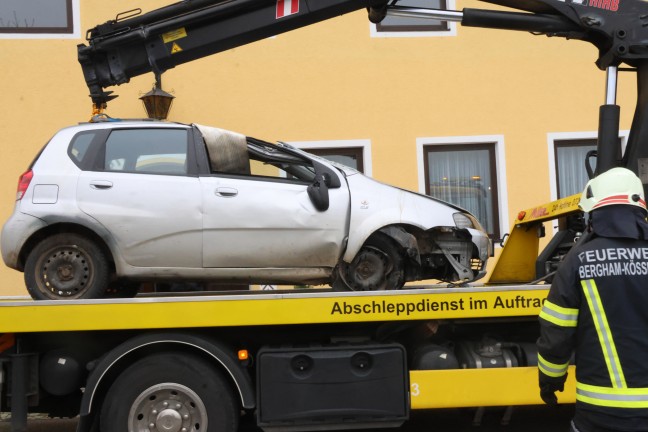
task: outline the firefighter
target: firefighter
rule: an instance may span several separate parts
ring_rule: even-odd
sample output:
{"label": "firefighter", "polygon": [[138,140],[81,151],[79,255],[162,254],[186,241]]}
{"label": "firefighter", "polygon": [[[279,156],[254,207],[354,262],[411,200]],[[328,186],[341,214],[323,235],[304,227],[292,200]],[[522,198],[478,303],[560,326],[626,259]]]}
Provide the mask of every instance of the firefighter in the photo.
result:
{"label": "firefighter", "polygon": [[541,335],[538,341],[538,359],[540,394],[544,402],[550,405],[558,403],[555,392],[563,390],[571,358],[575,353],[576,373],[576,407],[570,430],[579,432],[648,431],[648,232],[647,213],[642,183],[634,173],[624,168],[613,168],[588,182],[579,203],[582,210],[589,213],[588,229],[581,241],[569,252],[555,276],[547,299],[539,316]]}

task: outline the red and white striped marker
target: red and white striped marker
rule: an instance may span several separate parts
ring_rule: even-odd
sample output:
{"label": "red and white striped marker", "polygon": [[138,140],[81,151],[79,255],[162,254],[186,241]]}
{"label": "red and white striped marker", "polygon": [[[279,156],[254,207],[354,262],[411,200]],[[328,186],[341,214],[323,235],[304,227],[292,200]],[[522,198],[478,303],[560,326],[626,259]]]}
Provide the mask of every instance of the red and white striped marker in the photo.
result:
{"label": "red and white striped marker", "polygon": [[299,0],[277,0],[276,7],[276,18],[279,19],[291,15],[295,14],[299,12]]}

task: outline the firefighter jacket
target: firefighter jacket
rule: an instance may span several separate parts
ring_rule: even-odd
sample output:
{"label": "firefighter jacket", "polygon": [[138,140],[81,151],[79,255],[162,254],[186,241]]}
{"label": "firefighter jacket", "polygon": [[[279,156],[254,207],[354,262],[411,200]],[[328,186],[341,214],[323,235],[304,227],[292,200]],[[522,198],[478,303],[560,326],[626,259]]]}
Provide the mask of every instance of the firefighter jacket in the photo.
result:
{"label": "firefighter jacket", "polygon": [[556,274],[546,301],[539,316],[541,335],[538,341],[538,364],[541,384],[544,379],[564,382],[571,356],[575,352],[576,370],[576,413],[574,421],[587,430],[648,431],[648,226],[643,209],[615,204],[591,212],[591,232],[570,251]]}

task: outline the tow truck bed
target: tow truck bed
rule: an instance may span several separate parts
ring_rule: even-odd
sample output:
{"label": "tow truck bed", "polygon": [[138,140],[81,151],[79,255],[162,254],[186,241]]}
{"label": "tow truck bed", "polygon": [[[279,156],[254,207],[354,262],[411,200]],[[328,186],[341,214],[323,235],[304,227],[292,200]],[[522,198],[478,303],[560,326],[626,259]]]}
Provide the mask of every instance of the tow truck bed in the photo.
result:
{"label": "tow truck bed", "polygon": [[[260,294],[237,294],[186,296],[141,296],[131,299],[108,299],[35,302],[27,298],[15,297],[0,298],[0,333],[145,329],[210,327],[342,323],[382,321],[415,320],[466,319],[537,316],[548,291],[548,285],[520,285],[495,287],[473,286],[466,288],[433,288],[425,287],[383,292],[310,292],[306,291]],[[182,320],[173,320],[170,324],[171,317],[182,317]]]}
{"label": "tow truck bed", "polygon": [[[295,292],[265,293],[236,293],[176,296],[139,296],[133,299],[112,299],[69,301],[47,301],[35,302],[24,298],[10,297],[0,298],[0,333],[19,335],[28,334],[51,335],[55,338],[62,334],[79,334],[98,331],[105,335],[115,331],[144,331],[168,329],[205,329],[277,326],[279,332],[287,326],[303,333],[309,331],[303,326],[381,322],[437,321],[442,323],[458,321],[487,322],[506,320],[515,326],[516,318],[527,321],[538,314],[548,291],[548,285],[513,285],[509,286],[476,286],[453,288],[418,287],[399,291],[377,292],[336,292],[299,290]],[[490,367],[484,364],[471,369],[409,370],[410,409],[527,405],[542,403],[538,395],[536,367]],[[575,397],[572,369],[565,393],[559,394],[560,403],[572,403]]]}

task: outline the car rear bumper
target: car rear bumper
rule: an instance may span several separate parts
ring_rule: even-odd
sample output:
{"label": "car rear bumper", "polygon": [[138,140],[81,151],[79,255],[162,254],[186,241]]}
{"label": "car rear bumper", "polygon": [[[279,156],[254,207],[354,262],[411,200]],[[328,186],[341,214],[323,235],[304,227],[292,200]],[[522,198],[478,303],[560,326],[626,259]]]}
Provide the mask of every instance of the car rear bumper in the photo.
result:
{"label": "car rear bumper", "polygon": [[11,268],[22,271],[23,269],[20,260],[20,253],[26,241],[36,232],[47,225],[44,221],[36,217],[21,212],[17,209],[4,225],[0,239],[0,246],[3,260],[6,265]]}

